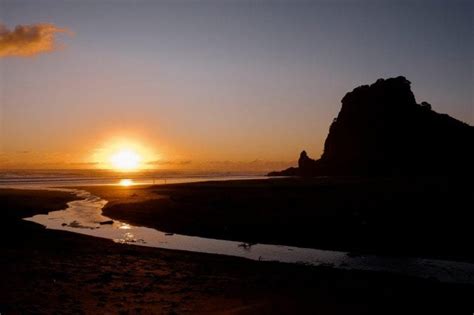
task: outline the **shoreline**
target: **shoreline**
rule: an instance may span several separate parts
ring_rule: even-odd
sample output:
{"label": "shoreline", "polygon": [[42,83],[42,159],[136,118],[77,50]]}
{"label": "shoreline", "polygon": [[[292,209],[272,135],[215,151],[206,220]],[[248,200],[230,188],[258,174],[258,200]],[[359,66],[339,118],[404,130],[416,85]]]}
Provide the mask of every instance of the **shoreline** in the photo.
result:
{"label": "shoreline", "polygon": [[145,227],[134,226],[102,215],[102,208],[108,202],[84,190],[76,190],[75,194],[82,199],[68,203],[68,208],[63,211],[55,211],[46,215],[41,215],[23,219],[45,226],[48,229],[67,231],[111,240],[118,243],[176,250],[232,256],[261,261],[272,261],[317,266],[328,266],[338,269],[346,269],[386,272],[421,278],[436,279],[442,282],[474,284],[474,264],[452,261],[410,257],[356,254],[346,252],[276,245],[246,243],[208,238],[198,237],[172,233],[168,233]]}
{"label": "shoreline", "polygon": [[9,205],[10,215],[1,214],[8,228],[1,231],[12,240],[3,246],[4,255],[0,258],[2,283],[0,287],[0,312],[43,313],[79,312],[91,313],[99,311],[142,313],[237,313],[242,314],[265,313],[313,313],[317,308],[321,313],[342,314],[384,313],[417,312],[444,313],[456,310],[472,311],[474,307],[470,299],[474,292],[473,286],[454,284],[444,284],[434,281],[378,272],[335,270],[331,268],[294,265],[271,262],[258,262],[234,257],[116,244],[111,241],[61,231],[47,230],[36,224],[20,220],[24,213],[34,214],[63,208],[71,196],[55,192],[21,191],[7,191],[0,189],[0,202],[3,210],[5,204]]}
{"label": "shoreline", "polygon": [[[105,216],[133,225],[154,228],[164,232],[249,243],[281,245],[328,250],[346,251],[356,254],[369,254],[426,258],[474,262],[474,255],[455,240],[462,233],[467,233],[468,229],[463,229],[465,222],[449,222],[445,216],[442,209],[451,198],[457,198],[456,204],[460,206],[459,214],[467,218],[471,217],[465,208],[474,199],[467,186],[453,196],[453,192],[464,184],[461,180],[447,190],[442,178],[428,184],[424,178],[412,183],[410,188],[403,187],[410,178],[400,178],[395,182],[390,179],[323,178],[307,180],[282,178],[275,179],[189,183],[183,184],[102,187],[98,186],[81,187],[109,201],[102,211]],[[418,206],[435,193],[438,198],[430,204],[424,204],[418,215],[406,208],[399,214],[398,205],[408,201]],[[401,235],[398,226],[405,224],[404,220],[413,220]],[[453,235],[439,234],[438,229],[447,227]],[[391,190],[401,200],[396,202],[385,192]],[[379,209],[388,205],[387,216],[380,215]],[[424,225],[425,233],[420,237],[417,231],[420,225]],[[457,226],[450,228],[446,223]]]}

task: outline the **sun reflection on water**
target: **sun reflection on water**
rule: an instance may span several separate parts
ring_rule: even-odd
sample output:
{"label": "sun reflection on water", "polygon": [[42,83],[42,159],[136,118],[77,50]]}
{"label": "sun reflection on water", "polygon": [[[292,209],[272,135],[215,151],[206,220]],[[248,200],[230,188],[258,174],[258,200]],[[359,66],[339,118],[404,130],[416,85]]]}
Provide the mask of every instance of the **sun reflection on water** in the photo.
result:
{"label": "sun reflection on water", "polygon": [[120,224],[119,229],[127,230],[131,229],[130,225],[125,223],[121,223],[121,226]]}
{"label": "sun reflection on water", "polygon": [[133,185],[134,183],[132,179],[121,179],[119,183],[120,186],[124,186],[125,187]]}

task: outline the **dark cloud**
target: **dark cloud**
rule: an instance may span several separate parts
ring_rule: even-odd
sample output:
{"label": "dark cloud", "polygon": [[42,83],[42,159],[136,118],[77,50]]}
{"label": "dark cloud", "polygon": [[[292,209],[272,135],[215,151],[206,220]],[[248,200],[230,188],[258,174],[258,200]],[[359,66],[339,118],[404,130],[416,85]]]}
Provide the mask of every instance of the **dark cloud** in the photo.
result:
{"label": "dark cloud", "polygon": [[146,164],[153,165],[168,165],[177,166],[188,165],[192,163],[192,161],[190,160],[178,160],[174,161],[170,160],[157,160],[155,161],[151,161]]}

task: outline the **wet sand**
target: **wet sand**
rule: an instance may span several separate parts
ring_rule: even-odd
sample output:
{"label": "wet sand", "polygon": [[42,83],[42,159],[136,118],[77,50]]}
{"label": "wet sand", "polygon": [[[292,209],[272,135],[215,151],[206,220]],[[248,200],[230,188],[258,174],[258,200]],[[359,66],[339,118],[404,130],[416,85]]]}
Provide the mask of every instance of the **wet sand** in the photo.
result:
{"label": "wet sand", "polygon": [[[345,271],[267,262],[257,262],[231,257],[147,248],[117,244],[110,241],[65,232],[48,230],[30,222],[20,221],[21,217],[63,208],[72,197],[66,193],[37,191],[0,190],[2,253],[0,257],[0,310],[1,314],[20,313],[113,313],[132,314],[137,313],[178,314],[215,313],[238,314],[313,313],[332,314],[447,313],[454,314],[458,311],[472,311],[473,288],[469,286],[447,284],[381,273]],[[101,187],[115,196],[127,196],[131,191]],[[149,193],[134,192],[134,197],[144,202],[150,197]]]}
{"label": "wet sand", "polygon": [[151,186],[109,187],[102,186],[86,187],[88,191],[110,201],[103,210],[105,216],[135,225],[151,227],[166,232],[254,243],[262,243],[376,254],[422,257],[473,262],[474,254],[464,240],[470,239],[471,223],[474,219],[470,206],[474,203],[473,184],[466,179],[458,178],[432,178],[364,179],[359,178],[279,179],[230,181],[224,182],[209,182]]}

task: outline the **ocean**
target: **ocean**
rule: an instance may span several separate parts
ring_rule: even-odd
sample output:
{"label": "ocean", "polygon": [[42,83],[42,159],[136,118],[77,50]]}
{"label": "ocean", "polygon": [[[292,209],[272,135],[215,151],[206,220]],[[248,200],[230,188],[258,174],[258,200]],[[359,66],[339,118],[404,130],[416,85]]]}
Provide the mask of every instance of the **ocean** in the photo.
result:
{"label": "ocean", "polygon": [[108,170],[58,170],[4,170],[0,171],[0,187],[25,186],[57,187],[66,186],[114,185],[147,184],[162,184],[183,183],[204,181],[227,180],[250,179],[259,179],[266,178],[264,174],[258,173],[226,172],[200,172],[178,171],[162,171],[148,170],[132,172],[120,172]]}

